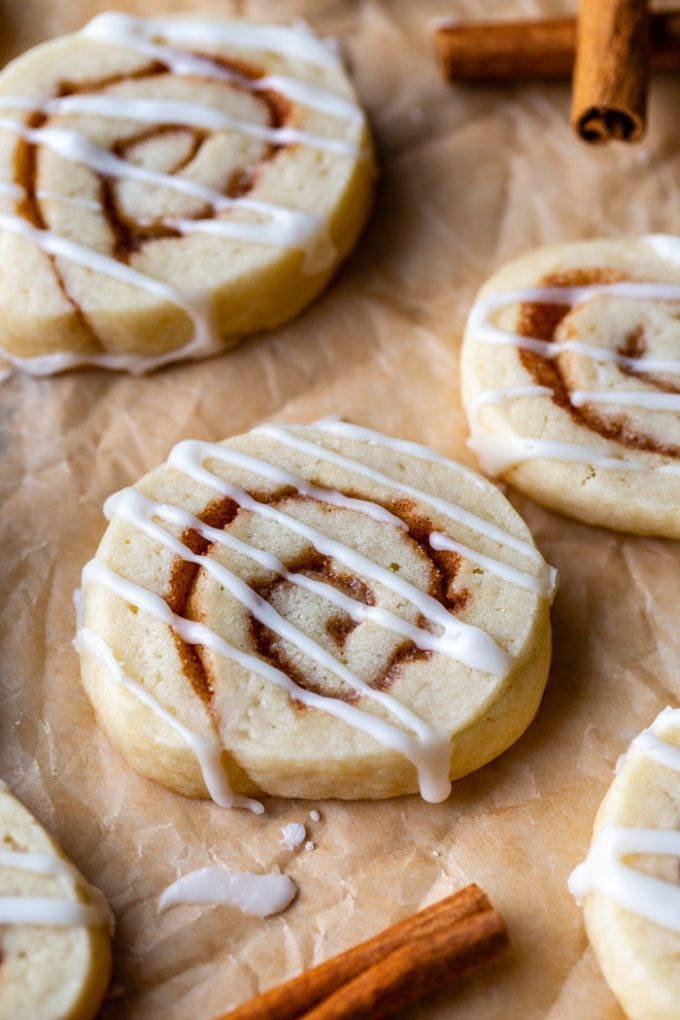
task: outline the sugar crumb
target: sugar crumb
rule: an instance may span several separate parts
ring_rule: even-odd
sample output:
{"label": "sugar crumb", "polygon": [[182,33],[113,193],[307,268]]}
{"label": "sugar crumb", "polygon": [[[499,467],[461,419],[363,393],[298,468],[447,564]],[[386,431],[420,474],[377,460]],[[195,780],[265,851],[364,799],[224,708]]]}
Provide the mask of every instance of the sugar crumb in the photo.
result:
{"label": "sugar crumb", "polygon": [[288,850],[294,850],[299,848],[305,840],[307,835],[305,826],[301,823],[297,822],[292,822],[281,828],[281,838],[280,843],[284,845]]}

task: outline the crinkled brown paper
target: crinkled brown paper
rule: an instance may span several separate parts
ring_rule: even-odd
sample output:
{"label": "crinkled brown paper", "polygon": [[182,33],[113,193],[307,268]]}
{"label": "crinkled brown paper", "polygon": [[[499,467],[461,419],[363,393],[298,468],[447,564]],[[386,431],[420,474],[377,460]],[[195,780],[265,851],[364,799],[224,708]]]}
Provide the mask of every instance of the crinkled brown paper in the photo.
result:
{"label": "crinkled brown paper", "polygon": [[[555,655],[545,699],[529,732],[501,759],[457,784],[448,803],[432,806],[414,797],[379,803],[269,801],[263,818],[181,798],[137,776],[108,744],[79,685],[71,596],[104,528],[103,499],[163,460],[175,442],[191,436],[215,441],[269,419],[302,423],[330,413],[423,443],[471,463],[458,393],[458,349],[465,316],[477,287],[500,263],[535,245],[630,232],[679,230],[677,113],[680,79],[659,78],[652,88],[652,123],[644,145],[589,148],[572,137],[567,84],[458,89],[441,82],[432,54],[428,21],[443,14],[464,18],[565,13],[573,5],[559,2],[286,0],[236,3],[214,1],[203,8],[284,22],[301,16],[342,41],[375,129],[382,170],[375,213],[356,251],[326,294],[294,323],[209,363],[180,365],[140,380],[93,370],[42,380],[14,377],[0,391],[2,427],[3,660],[1,774],[111,902],[117,918],[114,982],[101,1016],[204,1020],[344,948],[474,879],[507,918],[514,948],[508,956],[409,1012],[412,1018],[611,1020],[622,1017],[586,944],[580,912],[566,891],[566,875],[585,854],[593,818],[619,753],[664,705],[680,702],[679,549],[676,543],[627,537],[566,521],[520,497],[512,497],[562,581],[553,612]],[[300,884],[299,898],[284,914],[267,920],[249,919],[226,907],[179,907],[159,916],[156,896],[179,874],[215,862],[258,871],[280,866]],[[4,0],[0,4],[1,56],[6,59],[42,39],[76,28],[105,5],[92,0]],[[288,852],[279,843],[282,824],[307,820],[314,852]],[[201,5],[183,0],[139,0],[118,5],[147,14]],[[322,811],[319,824],[306,818],[312,806]]]}

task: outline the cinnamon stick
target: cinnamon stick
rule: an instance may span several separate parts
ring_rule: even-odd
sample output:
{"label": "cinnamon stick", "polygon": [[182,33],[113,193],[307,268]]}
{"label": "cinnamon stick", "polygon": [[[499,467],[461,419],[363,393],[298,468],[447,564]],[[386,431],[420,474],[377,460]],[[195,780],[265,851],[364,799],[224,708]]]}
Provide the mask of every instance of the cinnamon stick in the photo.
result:
{"label": "cinnamon stick", "polygon": [[[451,81],[492,82],[567,78],[573,71],[576,48],[576,18],[560,18],[539,21],[454,23],[442,23],[434,30],[434,44],[443,75]],[[651,15],[650,23],[651,45],[651,69],[657,71],[680,70],[680,12],[658,12]]]}
{"label": "cinnamon stick", "polygon": [[490,909],[467,917],[448,930],[439,930],[426,939],[420,939],[402,946],[337,990],[315,1007],[301,1016],[300,1020],[381,1020],[413,1004],[425,995],[440,989],[465,971],[487,961],[508,947],[508,940],[501,920],[494,910]]}
{"label": "cinnamon stick", "polygon": [[599,143],[614,139],[636,142],[645,132],[647,90],[649,71],[649,28],[647,0],[580,0],[573,85],[572,122],[576,131],[585,141]]}
{"label": "cinnamon stick", "polygon": [[[429,975],[427,981],[435,981],[439,973],[444,981],[452,978],[463,968],[490,958],[508,944],[502,920],[492,908],[485,894],[475,885],[469,885],[451,896],[402,921],[365,942],[263,994],[217,1020],[298,1020],[327,1000],[333,1010],[339,1007],[331,998],[337,991],[350,996],[352,1002],[366,996],[366,985],[362,983],[352,989],[352,984],[361,974],[368,974],[368,987],[374,986],[385,1002],[389,1001],[391,979],[401,982],[405,963],[415,954]],[[421,988],[420,980],[413,974],[410,979],[416,987]]]}

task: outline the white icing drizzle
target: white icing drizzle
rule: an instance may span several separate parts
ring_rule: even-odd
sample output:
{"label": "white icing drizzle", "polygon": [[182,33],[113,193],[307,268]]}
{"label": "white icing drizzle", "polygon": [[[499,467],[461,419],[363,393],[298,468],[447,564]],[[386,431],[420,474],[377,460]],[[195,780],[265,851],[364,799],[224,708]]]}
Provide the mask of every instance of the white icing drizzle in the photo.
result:
{"label": "white icing drizzle", "polygon": [[491,404],[503,403],[526,397],[551,396],[553,391],[548,387],[536,385],[506,387],[490,390],[484,390],[470,402],[470,414],[474,414],[479,407]]}
{"label": "white icing drizzle", "polygon": [[546,563],[546,569],[542,576],[536,577],[478,552],[440,532],[433,532],[428,539],[433,549],[438,550],[451,551],[481,566],[489,572],[517,586],[544,597],[553,598],[557,587],[557,570]]}
{"label": "white icing drizzle", "polygon": [[[654,829],[638,829],[607,826],[596,837],[585,861],[574,870],[569,879],[569,890],[580,900],[596,889],[609,896],[622,906],[651,922],[680,933],[680,887],[667,881],[643,874],[622,862],[624,856],[636,854],[666,855],[680,857],[680,832]],[[680,710],[667,707],[656,718],[651,725],[633,740],[627,752],[619,762],[617,769],[632,755],[641,755],[664,767],[680,773],[680,747],[668,741],[666,730],[671,726],[680,737]]]}
{"label": "white icing drizzle", "polygon": [[[680,359],[623,356],[615,351],[571,340],[552,342],[536,339],[500,329],[489,321],[490,315],[499,309],[525,303],[550,303],[572,308],[598,296],[610,296],[624,299],[675,302],[680,302],[680,285],[620,282],[576,287],[549,286],[528,288],[487,296],[476,303],[469,317],[469,334],[482,344],[528,350],[546,359],[553,359],[568,351],[603,363],[612,363],[639,373],[680,373]],[[603,469],[629,471],[650,470],[673,475],[680,474],[680,466],[673,464],[650,464],[637,457],[629,460],[604,453],[602,448],[575,443],[518,436],[506,424],[503,432],[491,432],[480,422],[480,407],[503,403],[520,397],[549,396],[553,393],[548,386],[519,386],[483,391],[468,403],[471,435],[469,445],[476,454],[484,470],[493,475],[502,474],[527,460],[540,459],[580,463]],[[589,404],[608,404],[676,412],[680,412],[680,395],[626,390],[600,392],[577,390],[570,394],[571,405],[579,407]]]}
{"label": "white icing drizzle", "polygon": [[295,436],[287,426],[264,425],[252,430],[255,434],[259,433],[264,434],[286,446],[308,453],[319,459],[324,460],[364,476],[379,484],[415,498],[441,512],[453,520],[469,528],[538,562],[543,562],[543,558],[535,546],[510,534],[497,526],[457,505],[393,478],[359,461],[337,453],[318,443]]}
{"label": "white icing drizzle", "polygon": [[630,406],[652,410],[680,412],[680,394],[674,394],[655,392],[633,391],[595,391],[575,390],[570,395],[570,400],[573,406],[580,407],[589,404],[611,404],[621,406]]}
{"label": "white icing drizzle", "polygon": [[[224,67],[208,56],[197,56],[187,51],[158,44],[155,40],[160,36],[183,45],[190,43],[212,46],[216,43],[239,46],[233,40],[247,38],[258,41],[258,28],[250,35],[249,26],[238,23],[219,27],[226,30],[215,34],[216,22],[192,20],[188,35],[182,30],[186,22],[182,20],[142,18],[112,12],[96,17],[84,27],[81,34],[89,38],[135,50],[167,65],[174,75],[204,77],[233,82],[254,92],[275,91],[297,104],[310,107],[332,116],[356,122],[363,122],[363,112],[355,103],[318,85],[281,75],[269,74],[253,79]],[[332,59],[324,66],[339,67],[340,61],[324,47],[322,52]],[[319,42],[313,35],[307,34],[303,37],[305,42],[312,40],[315,53]],[[278,49],[273,52],[286,55],[285,50]],[[295,53],[287,55],[298,56],[297,46]]]}
{"label": "white icing drizzle", "polygon": [[332,585],[289,570],[274,554],[251,545],[225,531],[207,525],[192,514],[175,506],[157,503],[136,490],[124,490],[113,495],[106,501],[104,512],[109,520],[116,514],[126,515],[125,503],[133,498],[136,504],[149,519],[159,518],[184,530],[188,529],[196,532],[213,544],[222,545],[254,561],[294,585],[312,592],[346,612],[354,623],[359,623],[369,620],[410,640],[422,651],[435,651],[458,662],[445,638],[408,622],[401,617],[379,606],[368,605],[344,593]]}
{"label": "white icing drizzle", "polygon": [[425,740],[433,738],[435,734],[422,720],[390,695],[376,690],[362,680],[319,644],[282,616],[263,598],[256,593],[235,573],[208,555],[193,553],[191,549],[152,520],[153,508],[139,491],[129,488],[120,492],[112,508],[114,513],[177,555],[184,561],[201,567],[250,612],[254,618],[274,633],[297,647],[305,656],[336,676],[355,691],[375,701]]}
{"label": "white icing drizzle", "polygon": [[580,901],[595,890],[609,897],[622,907],[651,922],[680,934],[680,887],[672,883],[643,873],[624,863],[623,858],[631,855],[644,854],[680,857],[680,832],[654,829],[641,829],[607,826],[595,837],[585,862],[577,866],[570,876],[568,882],[569,891]]}
{"label": "white icing drizzle", "polygon": [[49,116],[75,114],[152,124],[184,125],[211,131],[233,131],[272,145],[282,146],[298,144],[354,159],[360,154],[357,146],[347,140],[313,134],[303,130],[286,126],[273,128],[241,119],[212,107],[187,101],[86,94],[75,94],[63,97],[44,100],[21,96],[0,96],[0,108],[39,112]]}
{"label": "white icing drizzle", "polygon": [[98,927],[102,925],[100,914],[92,905],[48,897],[0,897],[0,924],[23,925],[35,925],[61,927],[87,926]]}
{"label": "white icing drizzle", "polygon": [[638,735],[632,742],[630,751],[642,754],[655,762],[680,773],[680,746],[669,742],[665,737],[664,732],[668,726],[674,728],[679,739],[680,737],[680,709],[674,709],[668,707],[659,714],[650,727]]}
{"label": "white icing drizzle", "polygon": [[344,421],[336,416],[328,416],[313,423],[314,427],[326,433],[397,451],[418,459],[441,465],[466,477],[477,487],[483,489],[487,484],[475,471],[460,463],[444,456],[424,445],[416,442],[390,437],[376,431]]}
{"label": "white icing drizzle", "polygon": [[49,374],[62,368],[85,364],[98,364],[112,368],[131,368],[140,373],[175,360],[180,356],[184,358],[201,357],[221,349],[212,321],[212,312],[202,297],[186,294],[164,282],[148,276],[109,256],[86,247],[48,230],[37,228],[18,215],[0,212],[0,229],[25,237],[46,253],[66,260],[112,277],[122,282],[145,290],[183,309],[189,316],[194,326],[194,335],[191,341],[181,349],[168,352],[157,357],[143,358],[111,354],[89,354],[77,355],[62,353],[34,358],[15,358],[3,351],[5,358],[38,375]]}
{"label": "white icing drizzle", "polygon": [[[363,697],[373,701],[412,732],[413,736],[383,719],[335,697],[320,695],[303,689],[277,667],[234,646],[204,624],[177,616],[163,598],[114,572],[101,561],[93,560],[83,570],[83,587],[96,583],[171,627],[188,644],[200,644],[284,689],[296,700],[329,713],[405,756],[416,767],[422,796],[429,801],[444,800],[450,790],[449,772],[451,741],[386,692],[371,687],[344,664],[278,612],[233,571],[209,555],[195,552],[158,520],[182,532],[191,531],[243,555],[291,583],[315,593],[346,611],[354,621],[369,620],[412,639],[417,647],[441,652],[482,671],[504,676],[512,660],[485,631],[457,619],[433,597],[348,546],[329,537],[274,506],[256,499],[246,490],[218,476],[205,466],[209,460],[225,463],[266,478],[326,504],[365,513],[383,523],[403,529],[405,523],[377,504],[321,487],[264,460],[218,444],[184,440],[172,450],[167,462],[187,476],[233,500],[239,507],[285,527],[310,542],[318,552],[387,587],[412,604],[430,623],[442,627],[440,635],[418,627],[379,607],[367,605],[324,582],[288,570],[277,557],[201,520],[180,507],[157,502],[131,487],[110,497],[105,506],[105,516],[123,519],[186,562],[194,563],[211,576],[259,622]],[[554,576],[537,578],[469,550],[498,574],[539,594],[547,594]],[[118,679],[139,695],[139,686],[126,675],[106,644],[99,655]],[[177,728],[177,722],[149,695],[144,701]],[[447,536],[436,533],[432,544],[447,541]],[[379,434],[371,433],[371,442],[380,442]],[[183,734],[190,744],[195,735]]]}
{"label": "white icing drizzle", "polygon": [[[569,394],[570,403],[575,407],[581,407],[588,404],[607,404],[638,407],[655,410],[680,412],[680,394],[672,394],[642,391],[597,391],[575,390]],[[470,401],[469,408],[472,415],[479,407],[507,402],[523,397],[546,396],[551,397],[553,392],[550,387],[537,385],[527,385],[487,390],[483,391]]]}
{"label": "white icing drizzle", "polygon": [[[521,437],[509,432],[498,434],[489,432],[477,421],[471,421],[471,434],[468,445],[476,454],[483,469],[491,475],[499,475],[527,460],[542,459],[579,463],[605,469],[623,471],[649,471],[649,466],[643,461],[605,455],[601,448],[568,442]],[[651,469],[661,473],[674,475],[680,472],[680,465],[666,464]]]}
{"label": "white icing drizzle", "polygon": [[491,324],[480,325],[476,338],[485,345],[517,348],[530,351],[550,361],[565,352],[571,352],[598,362],[615,364],[640,374],[680,374],[680,359],[655,358],[648,356],[634,357],[623,355],[616,351],[575,340],[557,341],[546,341],[502,331]]}
{"label": "white icing drizzle", "polygon": [[[380,718],[358,709],[342,700],[308,691],[296,684],[287,674],[256,656],[238,649],[202,623],[180,617],[171,610],[166,601],[154,593],[118,575],[99,560],[91,560],[83,570],[83,588],[92,583],[98,583],[127,602],[171,627],[185,643],[202,645],[287,691],[291,698],[332,715],[407,757],[414,765],[418,772],[421,794],[426,801],[435,802],[446,799],[450,791],[448,775],[451,747],[449,739],[435,734],[426,741],[415,739]],[[427,725],[419,721],[421,732]],[[372,696],[382,694],[376,690]]]}
{"label": "white icing drizzle", "polygon": [[[260,50],[331,68],[341,66],[337,55],[304,26],[290,28],[206,19],[146,19],[115,12],[96,16],[82,32],[89,39],[136,49],[164,62],[174,75],[191,75],[226,80],[256,93],[274,89],[294,102],[351,123],[362,123],[364,114],[354,102],[315,84],[275,73],[252,79],[220,66],[218,57],[196,56],[184,49],[188,45],[221,45],[256,51]],[[184,176],[157,173],[115,156],[75,131],[58,128],[33,128],[3,117],[0,126],[35,144],[49,146],[63,158],[85,165],[110,178],[138,180],[179,191],[209,204],[218,218],[209,221],[180,217],[160,221],[183,235],[203,234],[304,252],[303,273],[318,274],[332,265],[336,253],[329,236],[327,222],[317,214],[244,197],[231,199]],[[189,342],[162,355],[145,357],[131,354],[62,352],[34,357],[19,357],[0,351],[11,365],[37,377],[89,364],[140,375],[177,360],[206,357],[223,349],[206,299],[185,293],[113,259],[46,230],[40,230],[14,213],[4,213],[0,219],[0,229],[27,237],[44,251],[148,291],[186,311],[193,321],[193,336]],[[300,144],[354,159],[360,151],[348,140],[315,134],[288,126],[273,128],[236,118],[209,106],[189,102],[86,94],[46,99],[27,96],[0,96],[0,109],[42,113],[48,116],[78,114],[153,124],[177,124],[218,131],[235,131],[274,145]],[[99,202],[38,191],[37,198],[101,212]],[[24,193],[20,185],[0,182],[0,194],[20,199]],[[227,214],[243,210],[260,218],[243,223]],[[159,35],[181,48],[158,45]]]}
{"label": "white icing drizzle", "polygon": [[85,650],[97,658],[120,685],[128,690],[180,735],[193,751],[198,761],[207,790],[214,802],[220,806],[245,808],[256,814],[263,814],[264,808],[258,801],[235,794],[231,789],[222,761],[223,748],[218,740],[200,737],[164,708],[160,703],[144,686],[133,679],[118,661],[109,645],[98,635],[88,628],[80,626],[76,638],[76,648],[81,655]]}
{"label": "white icing drizzle", "polygon": [[82,30],[82,34],[90,37],[126,45],[134,39],[153,41],[160,36],[170,41],[183,44],[214,45],[267,52],[328,68],[338,68],[339,60],[332,47],[323,42],[301,21],[294,28],[277,25],[259,25],[233,20],[190,18],[140,18],[120,12],[105,12],[94,17]]}
{"label": "white icing drizzle", "polygon": [[[64,159],[83,165],[108,178],[135,180],[171,189],[197,199],[210,205],[214,213],[241,209],[268,216],[267,222],[241,222],[233,220],[200,220],[164,217],[160,222],[185,234],[200,232],[279,247],[303,250],[305,254],[304,270],[312,274],[324,271],[332,262],[336,252],[329,238],[327,225],[319,215],[245,197],[230,198],[213,189],[181,176],[156,172],[118,157],[76,131],[62,128],[30,128],[12,119],[0,118],[0,129],[11,132],[34,144],[47,147]],[[102,212],[100,203],[43,194],[65,203]]]}
{"label": "white icing drizzle", "polygon": [[282,874],[259,875],[248,872],[233,872],[223,867],[207,867],[184,875],[165,889],[159,899],[159,912],[180,904],[218,904],[232,906],[249,916],[266,917],[284,910],[294,898],[297,892],[297,886],[291,878]]}
{"label": "white icing drizzle", "polygon": [[91,901],[86,903],[52,897],[16,896],[0,897],[0,924],[60,927],[87,926],[112,928],[113,919],[108,904],[99,890],[89,885],[69,862],[53,854],[38,852],[0,849],[0,867],[13,868],[47,876],[62,876],[68,878],[74,886],[78,884],[84,887]]}
{"label": "white icing drizzle", "polygon": [[332,557],[354,572],[363,575],[400,595],[417,608],[428,619],[444,629],[439,641],[445,642],[451,656],[468,665],[501,676],[509,669],[510,661],[506,653],[484,632],[455,618],[433,597],[360,553],[273,507],[256,500],[244,490],[226,481],[205,468],[203,461],[208,458],[232,464],[234,451],[220,445],[188,440],[178,444],[169,454],[168,463],[200,482],[215,489],[233,500],[240,506],[278,523],[305,538],[322,554]]}

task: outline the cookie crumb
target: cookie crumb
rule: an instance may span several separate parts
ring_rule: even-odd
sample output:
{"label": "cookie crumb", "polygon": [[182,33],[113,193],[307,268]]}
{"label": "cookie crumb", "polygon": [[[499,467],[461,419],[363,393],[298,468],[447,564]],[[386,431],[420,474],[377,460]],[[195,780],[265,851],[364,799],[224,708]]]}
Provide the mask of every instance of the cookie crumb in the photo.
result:
{"label": "cookie crumb", "polygon": [[299,848],[305,840],[307,835],[305,826],[301,823],[297,822],[292,822],[281,828],[281,838],[280,843],[284,845],[288,850],[294,850]]}

